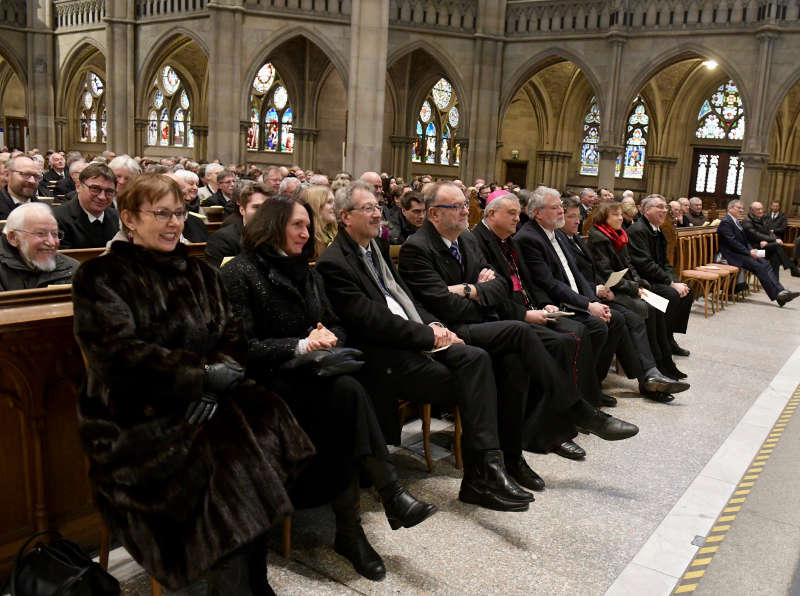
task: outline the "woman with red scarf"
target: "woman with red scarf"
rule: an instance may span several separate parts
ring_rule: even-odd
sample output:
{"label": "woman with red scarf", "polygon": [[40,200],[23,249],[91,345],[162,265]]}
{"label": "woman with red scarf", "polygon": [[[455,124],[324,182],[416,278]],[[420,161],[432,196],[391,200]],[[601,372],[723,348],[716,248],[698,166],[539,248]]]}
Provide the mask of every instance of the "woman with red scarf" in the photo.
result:
{"label": "woman with red scarf", "polygon": [[682,379],[687,376],[677,369],[672,358],[668,330],[664,313],[646,303],[640,297],[644,290],[650,290],[650,283],[639,276],[630,258],[628,250],[628,236],[623,226],[622,204],[610,200],[595,207],[592,226],[588,234],[588,241],[595,267],[597,280],[607,280],[612,272],[628,269],[625,275],[612,289],[614,302],[635,313],[646,320],[648,340],[650,350],[640,350],[640,356],[644,370],[649,362],[655,362],[660,372],[669,377]]}

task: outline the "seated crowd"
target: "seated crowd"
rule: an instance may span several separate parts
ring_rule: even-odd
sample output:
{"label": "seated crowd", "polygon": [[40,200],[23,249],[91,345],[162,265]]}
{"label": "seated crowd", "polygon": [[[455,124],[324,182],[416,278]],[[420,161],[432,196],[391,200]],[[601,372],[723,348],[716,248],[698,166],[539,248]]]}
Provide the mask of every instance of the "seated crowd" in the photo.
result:
{"label": "seated crowd", "polygon": [[[473,186],[421,177],[408,184],[384,174],[365,172],[357,180],[343,172],[333,178],[297,167],[258,168],[167,159],[155,162],[107,153],[89,161],[79,154],[51,153],[46,174],[39,154],[0,154],[0,219],[7,219],[0,242],[0,291],[73,283],[76,339],[87,359],[87,380],[79,400],[79,426],[103,518],[128,551],[159,581],[181,594],[268,594],[265,532],[294,508],[331,504],[337,522],[334,549],[367,578],[380,581],[387,571],[360,526],[360,486],[375,486],[392,529],[414,527],[438,510],[401,486],[386,447],[400,442],[399,400],[457,408],[463,423],[464,471],[458,499],[497,511],[525,511],[546,483],[522,457],[525,451],[583,460],[587,452],[574,440],[580,431],[613,442],[637,435],[637,426],[603,412],[617,401],[601,389],[614,357],[644,398],[665,404],[690,387],[673,357],[690,355],[674,338],[686,332],[694,295],[669,262],[662,226],[669,215],[677,225],[704,225],[700,199],[671,203],[654,193],[637,204],[629,190],[618,201],[608,189],[584,189],[577,195],[542,186],[531,191],[477,180]],[[799,294],[785,290],[778,280],[779,266],[797,271],[780,246],[786,220],[754,203],[744,223],[741,201],[732,201],[719,229],[721,254],[733,265],[755,271],[771,298],[782,306]],[[105,248],[104,254],[81,265],[57,249]],[[183,243],[205,242],[205,262],[189,258]],[[222,227],[209,234],[204,213],[222,209]],[[669,300],[665,313],[641,298],[650,291]],[[592,218],[586,238],[580,234],[586,218]],[[620,280],[609,285],[611,274],[625,270]]]}

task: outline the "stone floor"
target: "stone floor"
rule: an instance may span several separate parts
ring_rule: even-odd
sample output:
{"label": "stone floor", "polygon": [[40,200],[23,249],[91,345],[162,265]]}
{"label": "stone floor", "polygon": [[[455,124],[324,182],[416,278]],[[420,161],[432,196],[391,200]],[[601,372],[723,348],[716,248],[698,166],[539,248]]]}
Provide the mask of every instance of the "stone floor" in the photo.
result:
{"label": "stone floor", "polygon": [[[668,572],[653,579],[645,572],[638,576],[634,560],[688,489],[703,491],[693,484],[800,343],[800,299],[782,309],[769,302],[763,290],[705,320],[701,301],[695,304],[687,336],[678,336],[680,344],[691,351],[691,358],[677,358],[678,366],[688,374],[693,387],[668,406],[643,400],[636,394],[634,383],[611,373],[604,387],[620,399],[614,414],[640,426],[640,435],[624,442],[608,443],[593,436],[577,438],[589,454],[585,461],[575,462],[554,456],[526,455],[530,465],[546,479],[547,488],[526,513],[500,513],[468,506],[456,500],[461,474],[449,456],[436,462],[434,474],[428,474],[421,458],[403,449],[392,454],[402,479],[416,496],[439,505],[440,512],[416,528],[392,532],[373,493],[362,492],[364,528],[373,546],[384,558],[389,574],[379,583],[361,578],[344,559],[332,552],[333,517],[327,508],[298,512],[295,517],[291,560],[270,552],[269,579],[277,594],[508,594],[591,595],[609,593],[634,593],[614,582],[624,573],[641,594],[669,593],[675,582]],[[114,553],[117,561],[111,570],[126,581],[127,594],[148,594],[140,569],[121,553]],[[800,280],[781,275],[787,288],[800,290]],[[409,424],[405,440],[412,443],[418,422]],[[800,366],[793,372],[795,387],[800,380]],[[796,489],[784,498],[797,501]],[[741,593],[728,583],[727,593]]]}

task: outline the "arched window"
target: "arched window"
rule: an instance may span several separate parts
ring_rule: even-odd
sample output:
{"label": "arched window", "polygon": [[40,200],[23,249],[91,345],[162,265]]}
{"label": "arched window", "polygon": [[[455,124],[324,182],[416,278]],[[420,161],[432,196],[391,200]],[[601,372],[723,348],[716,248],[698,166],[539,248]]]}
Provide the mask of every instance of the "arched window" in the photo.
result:
{"label": "arched window", "polygon": [[627,124],[625,150],[623,154],[618,157],[615,176],[619,177],[622,170],[622,178],[639,179],[643,177],[649,122],[646,106],[642,98],[638,95],[634,100]]}
{"label": "arched window", "polygon": [[94,72],[88,71],[83,78],[83,82],[78,110],[79,130],[79,138],[81,142],[98,143],[107,143],[106,111],[103,80]]}
{"label": "arched window", "polygon": [[165,65],[153,81],[150,99],[150,107],[148,113],[147,146],[176,147],[194,147],[194,136],[191,126],[191,101],[182,80],[175,70],[169,65]]}
{"label": "arched window", "polygon": [[590,99],[590,106],[584,119],[584,123],[583,127],[584,135],[581,147],[581,153],[580,174],[590,176],[598,176],[599,157],[597,146],[599,140],[600,116],[599,105],[595,96]]}
{"label": "arched window", "polygon": [[456,166],[460,165],[460,146],[455,141],[460,120],[460,115],[458,107],[458,98],[451,84],[445,78],[441,78],[432,88],[423,102],[419,112],[419,116],[416,125],[416,138],[411,150],[411,160],[415,163],[434,164]]}
{"label": "arched window", "polygon": [[253,81],[250,98],[250,126],[248,130],[247,149],[251,151],[263,151],[292,153],[294,148],[294,135],[292,131],[293,111],[290,103],[287,89],[276,69],[271,63],[267,62],[260,68]]}
{"label": "arched window", "polygon": [[698,114],[698,127],[696,131],[696,139],[726,139],[739,141],[743,139],[745,127],[745,120],[741,97],[735,83],[731,80],[722,85],[708,98],[704,101]]}

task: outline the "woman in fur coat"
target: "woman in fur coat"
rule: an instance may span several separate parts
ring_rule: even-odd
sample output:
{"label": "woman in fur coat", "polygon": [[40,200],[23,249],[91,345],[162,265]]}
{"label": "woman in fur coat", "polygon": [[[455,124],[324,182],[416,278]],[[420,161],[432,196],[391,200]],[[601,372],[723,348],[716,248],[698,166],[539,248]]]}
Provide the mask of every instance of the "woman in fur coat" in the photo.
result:
{"label": "woman in fur coat", "polygon": [[435,512],[437,507],[417,500],[399,484],[368,394],[356,379],[348,375],[320,378],[303,371],[294,373],[281,369],[282,365],[298,355],[343,344],[346,338],[327,298],[321,276],[308,264],[316,249],[312,208],[300,199],[280,197],[265,202],[245,228],[241,254],[221,269],[221,277],[228,291],[234,312],[242,319],[248,342],[248,366],[255,379],[284,397],[303,428],[311,438],[318,453],[290,493],[297,506],[313,506],[331,502],[336,518],[335,550],[350,561],[360,574],[372,580],[381,580],[385,574],[384,562],[369,544],[361,526],[359,508],[359,478],[362,471],[379,492],[392,529],[414,526]]}
{"label": "woman in fur coat", "polygon": [[87,360],[87,380],[79,402],[79,432],[90,459],[97,504],[107,525],[128,551],[158,581],[181,594],[273,594],[267,582],[265,532],[293,510],[285,488],[313,453],[313,446],[281,399],[245,378],[241,365],[247,352],[240,324],[234,317],[216,272],[204,263],[189,257],[179,240],[186,214],[178,184],[167,176],[155,175],[140,176],[123,191],[118,202],[123,231],[130,241],[113,241],[107,254],[85,263],[77,272],[73,284],[75,336]]}

